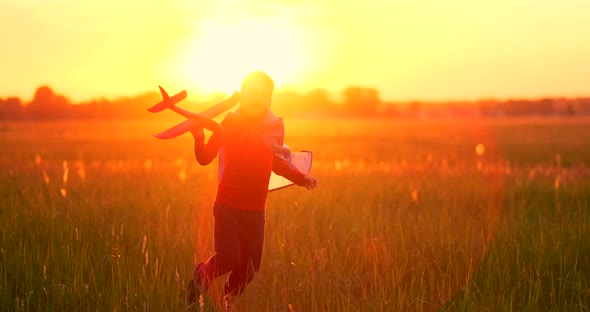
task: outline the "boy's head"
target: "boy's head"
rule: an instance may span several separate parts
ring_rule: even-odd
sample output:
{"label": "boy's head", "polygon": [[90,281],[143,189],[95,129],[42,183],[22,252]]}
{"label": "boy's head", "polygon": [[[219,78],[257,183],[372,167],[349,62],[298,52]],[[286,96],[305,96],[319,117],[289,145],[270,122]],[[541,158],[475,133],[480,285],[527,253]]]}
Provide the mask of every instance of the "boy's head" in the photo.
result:
{"label": "boy's head", "polygon": [[240,106],[244,114],[248,117],[253,118],[262,117],[270,107],[274,86],[274,82],[266,73],[259,71],[254,71],[242,80]]}

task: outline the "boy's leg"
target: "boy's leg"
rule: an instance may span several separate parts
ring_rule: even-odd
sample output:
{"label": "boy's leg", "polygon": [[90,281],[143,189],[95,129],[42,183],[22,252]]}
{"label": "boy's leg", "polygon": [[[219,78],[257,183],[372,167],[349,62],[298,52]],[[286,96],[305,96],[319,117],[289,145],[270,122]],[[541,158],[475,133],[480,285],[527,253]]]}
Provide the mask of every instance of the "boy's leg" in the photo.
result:
{"label": "boy's leg", "polygon": [[240,265],[241,257],[241,245],[239,233],[239,210],[234,208],[215,203],[214,206],[214,215],[215,219],[214,228],[214,242],[216,254],[208,259],[202,266],[203,277],[210,281],[218,276],[223,275],[233,270]]}
{"label": "boy's leg", "polygon": [[214,278],[227,273],[235,269],[238,265],[240,261],[240,243],[238,223],[238,215],[234,208],[228,207],[215,203],[214,206],[214,214],[215,218],[214,231],[215,248],[216,254],[204,262],[198,264],[193,274],[194,279],[189,284],[189,302],[194,302],[197,300],[198,292],[206,291]]}
{"label": "boy's leg", "polygon": [[265,218],[264,211],[242,211],[240,221],[241,251],[240,255],[241,261],[239,266],[231,272],[224,291],[226,295],[236,296],[240,294],[246,286],[254,277],[260,268],[263,249],[265,222]]}

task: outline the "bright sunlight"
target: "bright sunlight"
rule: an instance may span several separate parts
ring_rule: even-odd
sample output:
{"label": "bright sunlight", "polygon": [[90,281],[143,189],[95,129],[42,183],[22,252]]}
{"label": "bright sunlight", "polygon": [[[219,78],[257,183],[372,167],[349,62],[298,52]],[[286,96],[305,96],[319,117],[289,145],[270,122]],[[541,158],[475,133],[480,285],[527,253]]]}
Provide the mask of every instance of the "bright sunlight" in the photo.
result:
{"label": "bright sunlight", "polygon": [[239,87],[241,79],[251,71],[260,70],[267,72],[275,81],[278,86],[297,82],[306,66],[305,57],[303,50],[304,46],[296,29],[280,22],[273,22],[253,20],[242,20],[232,23],[221,23],[217,21],[210,21],[202,24],[199,28],[199,34],[192,41],[187,43],[185,48],[178,52],[181,56],[174,58],[175,65],[167,70],[175,70],[176,75],[181,74],[176,79],[191,84],[188,88],[204,93],[219,92],[231,92]]}

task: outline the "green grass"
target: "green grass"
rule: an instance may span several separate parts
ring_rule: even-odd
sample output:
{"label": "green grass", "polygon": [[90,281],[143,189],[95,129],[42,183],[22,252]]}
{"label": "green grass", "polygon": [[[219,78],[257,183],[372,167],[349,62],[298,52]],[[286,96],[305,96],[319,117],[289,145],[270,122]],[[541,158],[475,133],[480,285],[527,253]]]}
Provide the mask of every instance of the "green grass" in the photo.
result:
{"label": "green grass", "polygon": [[[429,121],[403,122],[380,120],[287,120],[287,141],[293,149],[313,149],[315,159],[313,173],[320,181],[319,188],[310,192],[294,187],[269,194],[265,247],[261,271],[237,302],[239,311],[468,311],[590,311],[590,120]],[[166,122],[0,123],[0,311],[200,311],[186,305],[185,288],[196,262],[213,254],[212,203],[215,193],[215,166],[200,167],[193,161],[191,136],[163,142],[148,136],[170,125]],[[213,311],[223,279],[218,280],[202,310]],[[485,154],[479,157],[473,150],[480,143],[485,145]],[[64,160],[69,174],[64,183]]]}

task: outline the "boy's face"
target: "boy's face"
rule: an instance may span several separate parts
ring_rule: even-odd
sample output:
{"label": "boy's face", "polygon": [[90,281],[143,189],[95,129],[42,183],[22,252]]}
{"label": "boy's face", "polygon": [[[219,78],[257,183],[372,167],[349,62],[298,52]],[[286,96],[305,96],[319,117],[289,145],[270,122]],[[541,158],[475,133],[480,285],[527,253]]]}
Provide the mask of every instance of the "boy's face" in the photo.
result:
{"label": "boy's face", "polygon": [[258,118],[263,116],[270,107],[272,94],[272,89],[268,85],[256,82],[251,82],[242,88],[241,93],[241,102],[240,106],[242,111],[247,117],[252,118]]}

